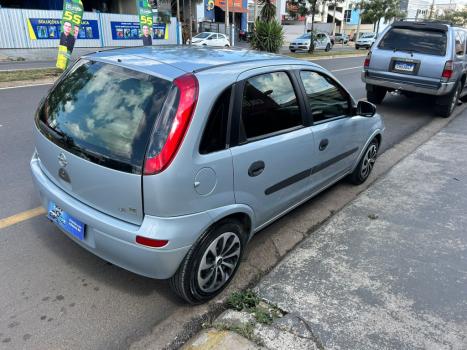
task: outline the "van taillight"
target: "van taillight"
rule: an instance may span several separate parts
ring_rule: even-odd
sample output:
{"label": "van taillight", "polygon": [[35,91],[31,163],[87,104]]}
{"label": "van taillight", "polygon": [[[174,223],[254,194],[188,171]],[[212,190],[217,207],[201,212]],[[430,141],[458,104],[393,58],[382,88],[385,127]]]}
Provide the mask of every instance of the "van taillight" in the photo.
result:
{"label": "van taillight", "polygon": [[448,80],[452,77],[453,73],[453,62],[451,61],[447,61],[445,65],[444,69],[442,73],[442,78],[446,80]]}
{"label": "van taillight", "polygon": [[151,139],[148,148],[144,165],[144,175],[150,175],[159,173],[168,167],[175,156],[183,140],[193,115],[197,103],[199,87],[196,77],[192,74],[186,74],[174,80],[172,89],[167,97],[161,112],[156,121]]}
{"label": "van taillight", "polygon": [[364,69],[368,69],[370,64],[371,58],[371,50],[367,55],[364,62]]}

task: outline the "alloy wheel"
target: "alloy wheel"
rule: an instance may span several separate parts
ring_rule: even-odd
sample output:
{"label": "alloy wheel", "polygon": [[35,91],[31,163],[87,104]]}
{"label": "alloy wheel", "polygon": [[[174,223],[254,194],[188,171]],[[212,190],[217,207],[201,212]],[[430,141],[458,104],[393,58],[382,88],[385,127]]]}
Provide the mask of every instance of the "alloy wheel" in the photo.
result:
{"label": "alloy wheel", "polygon": [[460,92],[462,88],[461,88],[460,84],[459,86],[456,90],[454,94],[453,98],[451,102],[451,106],[450,111],[452,112],[455,108],[459,99]]}
{"label": "alloy wheel", "polygon": [[364,180],[368,177],[372,170],[376,161],[377,155],[377,145],[372,143],[365,154],[362,165],[361,172],[361,176]]}
{"label": "alloy wheel", "polygon": [[227,283],[233,274],[241,256],[241,244],[239,236],[232,232],[225,232],[213,240],[204,253],[198,268],[197,279],[200,290],[206,293],[212,293],[219,289]]}

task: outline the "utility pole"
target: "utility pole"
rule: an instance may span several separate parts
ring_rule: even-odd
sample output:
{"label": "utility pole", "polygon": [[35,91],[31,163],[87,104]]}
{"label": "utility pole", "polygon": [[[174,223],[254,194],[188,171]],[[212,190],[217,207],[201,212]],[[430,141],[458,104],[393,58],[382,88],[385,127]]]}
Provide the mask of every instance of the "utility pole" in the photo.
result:
{"label": "utility pole", "polygon": [[277,0],[275,1],[276,3],[276,16],[279,23],[282,24],[281,17],[281,0]]}
{"label": "utility pole", "polygon": [[334,4],[333,19],[332,25],[333,29],[332,31],[332,35],[335,36],[335,31],[336,25],[335,27],[336,18],[336,14],[337,0],[334,0]]}
{"label": "utility pole", "polygon": [[225,0],[226,2],[225,19],[225,29],[226,33],[230,40],[231,41],[230,35],[229,24],[229,0]]}

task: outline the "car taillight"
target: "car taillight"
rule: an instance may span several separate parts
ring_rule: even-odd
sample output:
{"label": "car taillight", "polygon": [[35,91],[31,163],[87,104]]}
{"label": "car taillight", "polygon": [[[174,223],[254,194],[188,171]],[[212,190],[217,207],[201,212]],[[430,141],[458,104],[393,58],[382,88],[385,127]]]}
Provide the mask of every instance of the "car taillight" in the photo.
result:
{"label": "car taillight", "polygon": [[168,244],[168,240],[162,240],[154,239],[146,237],[140,236],[136,236],[136,242],[139,244],[144,245],[150,247],[156,248],[160,248],[165,246]]}
{"label": "car taillight", "polygon": [[368,69],[370,64],[371,58],[371,50],[367,55],[364,62],[364,68],[367,69]]}
{"label": "car taillight", "polygon": [[447,61],[445,65],[444,69],[442,73],[442,78],[446,80],[448,80],[452,77],[453,73],[453,62],[451,61]]}
{"label": "car taillight", "polygon": [[198,98],[198,92],[199,90],[197,78],[192,74],[186,74],[174,80],[174,86],[167,97],[161,112],[155,123],[153,133],[148,148],[144,165],[144,175],[150,175],[159,173],[168,167],[175,156],[182,142],[192,118]]}

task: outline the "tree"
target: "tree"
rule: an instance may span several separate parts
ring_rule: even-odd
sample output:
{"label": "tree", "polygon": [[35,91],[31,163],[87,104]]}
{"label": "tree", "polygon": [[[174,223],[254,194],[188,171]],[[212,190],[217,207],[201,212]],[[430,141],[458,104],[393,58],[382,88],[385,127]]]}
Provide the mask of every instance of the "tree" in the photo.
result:
{"label": "tree", "polygon": [[283,29],[279,21],[276,20],[276,7],[271,0],[257,0],[263,7],[260,12],[260,18],[255,21],[254,31],[251,40],[251,46],[255,49],[262,51],[274,52],[278,52],[284,41],[284,36]]}
{"label": "tree", "polygon": [[260,12],[261,19],[264,21],[269,22],[273,20],[276,14],[276,7],[272,2],[271,0],[256,0],[260,3],[259,4],[263,6]]}
{"label": "tree", "polygon": [[388,22],[392,20],[397,17],[403,17],[404,13],[400,9],[400,0],[365,0],[363,3],[363,20],[368,21],[374,24],[374,31],[379,33],[379,28],[381,19],[384,19],[385,22]]}
{"label": "tree", "polygon": [[446,21],[452,22],[454,24],[460,26],[466,26],[467,24],[467,10],[465,7],[464,9],[455,11],[454,10],[446,11],[445,12],[441,14],[436,16],[436,19]]}

